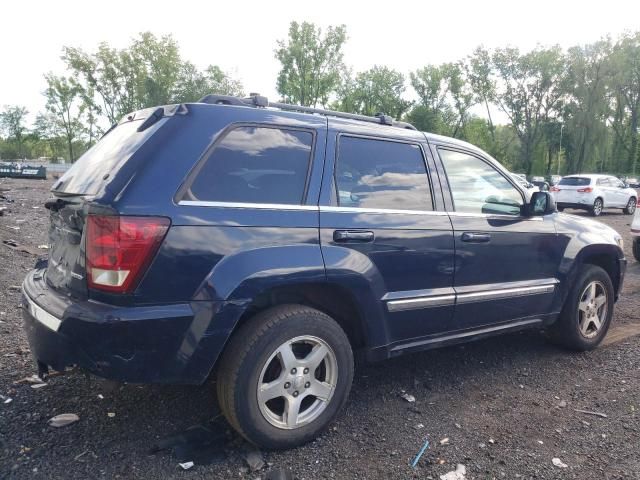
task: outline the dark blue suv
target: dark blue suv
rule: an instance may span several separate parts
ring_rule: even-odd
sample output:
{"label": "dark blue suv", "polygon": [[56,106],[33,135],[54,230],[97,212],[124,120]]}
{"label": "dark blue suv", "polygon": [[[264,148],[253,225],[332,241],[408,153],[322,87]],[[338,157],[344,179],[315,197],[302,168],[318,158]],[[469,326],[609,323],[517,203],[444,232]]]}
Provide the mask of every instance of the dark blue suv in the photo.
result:
{"label": "dark blue suv", "polygon": [[591,220],[558,213],[548,192],[526,193],[498,163],[476,147],[457,140],[420,132],[387,116],[366,117],[284,104],[271,104],[263,97],[238,98],[210,95],[198,102],[150,109],[129,114],[75,164],[52,188],[49,261],[29,274],[23,284],[24,319],[32,351],[42,373],[75,364],[96,375],[125,382],[200,384],[215,376],[219,403],[231,425],[252,443],[269,448],[287,448],[314,439],[340,411],[351,388],[355,353],[370,361],[525,328],[545,329],[551,339],[577,351],[596,347],[607,333],[626,267],[620,236],[612,229]]}

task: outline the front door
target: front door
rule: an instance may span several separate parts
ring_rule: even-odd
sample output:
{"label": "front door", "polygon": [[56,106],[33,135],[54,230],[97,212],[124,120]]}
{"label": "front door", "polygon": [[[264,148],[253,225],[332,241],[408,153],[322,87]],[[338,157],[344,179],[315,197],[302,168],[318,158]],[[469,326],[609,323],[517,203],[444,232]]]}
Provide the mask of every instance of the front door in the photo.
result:
{"label": "front door", "polygon": [[[383,311],[386,331],[379,331],[377,341],[393,344],[450,330],[455,299],[453,288],[453,238],[449,217],[442,209],[438,211],[435,201],[434,188],[440,194],[439,186],[434,186],[427,167],[426,146],[420,133],[398,129],[398,139],[378,138],[362,135],[353,127],[353,133],[330,132],[327,148],[326,172],[323,183],[323,195],[327,194],[320,207],[320,238],[327,274],[330,281],[341,283],[366,279],[366,289],[375,291],[371,300]],[[353,291],[355,283],[348,285]]]}
{"label": "front door", "polygon": [[454,232],[455,246],[455,265],[454,286],[457,296],[454,320],[457,329],[475,328],[520,319],[525,322],[536,321],[550,311],[556,290],[557,274],[563,250],[559,244],[552,215],[544,217],[528,217],[523,215],[524,196],[507,175],[477,153],[443,148],[437,148],[443,164],[452,198],[453,210],[450,214]]}

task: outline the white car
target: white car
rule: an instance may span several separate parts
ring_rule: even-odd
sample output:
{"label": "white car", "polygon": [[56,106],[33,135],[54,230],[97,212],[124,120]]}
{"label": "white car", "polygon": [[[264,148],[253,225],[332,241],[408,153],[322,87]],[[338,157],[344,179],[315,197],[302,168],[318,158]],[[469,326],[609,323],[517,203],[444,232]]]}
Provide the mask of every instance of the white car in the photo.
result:
{"label": "white car", "polygon": [[640,263],[640,210],[636,210],[633,221],[631,225],[631,235],[633,238],[633,254],[636,260]]}
{"label": "white car", "polygon": [[536,186],[529,182],[524,174],[511,173],[512,178],[524,189],[527,195],[527,200],[529,200],[533,192],[539,191],[539,187]]}
{"label": "white car", "polygon": [[550,189],[560,212],[565,208],[573,208],[587,210],[594,216],[599,216],[605,208],[620,208],[627,214],[633,214],[636,209],[638,195],[636,191],[617,178],[609,175],[593,174],[565,175],[558,184]]}

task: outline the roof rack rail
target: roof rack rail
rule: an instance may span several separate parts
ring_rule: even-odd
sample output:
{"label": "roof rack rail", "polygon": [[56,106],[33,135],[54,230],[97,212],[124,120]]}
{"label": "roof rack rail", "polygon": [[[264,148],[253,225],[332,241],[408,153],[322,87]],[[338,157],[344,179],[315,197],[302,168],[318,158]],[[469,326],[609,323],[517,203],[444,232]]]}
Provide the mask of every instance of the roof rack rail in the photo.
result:
{"label": "roof rack rail", "polygon": [[207,95],[200,99],[198,103],[230,105],[251,107],[258,108],[264,108],[268,107],[277,108],[281,110],[324,115],[333,117],[350,119],[414,130],[418,130],[409,123],[395,120],[390,116],[382,113],[378,113],[374,116],[370,116],[317,108],[277,102],[269,102],[268,98],[260,95],[251,93],[249,97],[243,98],[233,96],[212,94]]}

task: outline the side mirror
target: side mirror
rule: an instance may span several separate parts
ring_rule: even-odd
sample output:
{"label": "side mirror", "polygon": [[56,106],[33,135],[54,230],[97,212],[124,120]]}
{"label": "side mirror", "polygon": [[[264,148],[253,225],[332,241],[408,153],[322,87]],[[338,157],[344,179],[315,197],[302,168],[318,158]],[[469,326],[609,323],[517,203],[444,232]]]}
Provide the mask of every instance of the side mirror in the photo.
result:
{"label": "side mirror", "polygon": [[529,204],[527,205],[529,216],[540,216],[549,214],[557,211],[555,201],[553,197],[549,192],[543,191],[539,191],[532,194]]}

